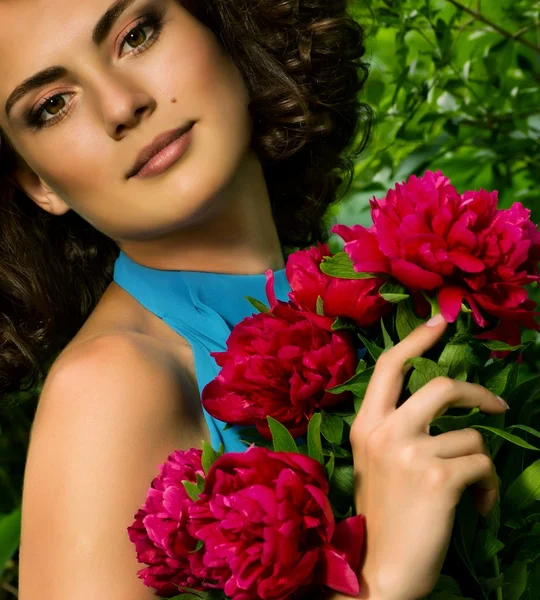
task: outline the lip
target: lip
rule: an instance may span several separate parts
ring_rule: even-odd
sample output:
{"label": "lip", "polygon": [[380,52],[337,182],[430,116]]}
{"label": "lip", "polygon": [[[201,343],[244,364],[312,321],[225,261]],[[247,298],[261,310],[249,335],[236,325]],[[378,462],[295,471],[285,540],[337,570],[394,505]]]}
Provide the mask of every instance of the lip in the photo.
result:
{"label": "lip", "polygon": [[[191,121],[181,127],[164,133],[156,137],[152,143],[142,149],[138,155],[133,166],[126,176],[126,179],[137,176],[145,176],[157,174],[163,171],[180,158],[180,156],[187,148],[189,140],[186,133],[190,132],[195,122]],[[166,148],[168,152],[163,152]],[[159,158],[154,158],[159,154]]]}

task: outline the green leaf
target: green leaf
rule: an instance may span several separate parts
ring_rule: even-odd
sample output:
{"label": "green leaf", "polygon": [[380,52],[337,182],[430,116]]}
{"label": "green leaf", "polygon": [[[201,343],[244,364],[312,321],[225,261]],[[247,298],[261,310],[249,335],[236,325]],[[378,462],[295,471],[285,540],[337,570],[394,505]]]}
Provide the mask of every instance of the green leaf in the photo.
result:
{"label": "green leaf", "polygon": [[358,336],[374,360],[377,361],[380,356],[383,352],[383,349],[378,346],[360,334]]}
{"label": "green leaf", "polygon": [[357,374],[366,370],[367,366],[367,364],[365,360],[361,359],[358,363],[357,368],[356,366],[355,374]]}
{"label": "green leaf", "polygon": [[340,446],[334,446],[332,450],[327,448],[323,448],[323,453],[325,456],[329,456],[334,453],[335,458],[341,458],[348,459],[352,458],[352,454],[344,448]]}
{"label": "green leaf", "polygon": [[441,574],[435,588],[426,598],[426,600],[475,600],[468,597],[464,597],[457,581],[448,575]]}
{"label": "green leaf", "polygon": [[497,536],[499,531],[500,525],[500,500],[496,500],[493,505],[491,510],[487,516],[485,517],[487,526],[494,536]]}
{"label": "green leaf", "polygon": [[504,388],[501,395],[504,397],[512,391],[517,385],[518,380],[519,376],[520,364],[516,362],[514,362],[517,357],[513,358],[509,357],[507,358],[512,361],[512,368],[511,368]]}
{"label": "green leaf", "polygon": [[540,398],[540,375],[539,375],[526,380],[509,392],[506,399],[511,406],[523,404],[516,418],[517,422],[521,424],[532,423],[536,416],[540,411],[540,404],[538,401]]}
{"label": "green leaf", "polygon": [[332,444],[341,444],[344,427],[344,422],[341,417],[331,414],[325,414],[322,416],[321,433],[326,440]]}
{"label": "green leaf", "polygon": [[6,564],[13,556],[19,545],[20,541],[21,515],[21,507],[15,508],[15,510],[8,514],[0,515],[0,576],[2,573]]}
{"label": "green leaf", "polygon": [[355,412],[342,417],[345,423],[347,423],[351,427],[356,417],[356,414],[358,411]]}
{"label": "green leaf", "polygon": [[197,542],[196,546],[193,551],[189,551],[189,553],[195,553],[199,551],[204,545],[204,541],[199,539]]}
{"label": "green leaf", "polygon": [[408,386],[412,394],[414,393],[434,378],[441,376],[447,376],[444,370],[432,360],[421,357],[416,357],[408,360],[407,362],[412,364],[416,368],[411,375]]}
{"label": "green leaf", "polygon": [[356,331],[358,328],[356,324],[350,320],[345,318],[337,317],[333,322],[331,326],[332,331],[336,331],[346,329],[344,330],[349,330]]}
{"label": "green leaf", "polygon": [[472,346],[468,346],[465,351],[465,357],[467,361],[476,366],[481,368],[485,367],[486,363],[486,359],[478,354]]}
{"label": "green leaf", "polygon": [[182,480],[182,484],[183,484],[189,497],[194,501],[197,501],[199,497],[200,491],[198,486],[194,483],[186,480]]}
{"label": "green leaf", "polygon": [[509,379],[512,373],[516,368],[515,362],[505,364],[504,361],[495,361],[495,362],[487,366],[485,370],[485,374],[486,378],[485,382],[485,386],[496,395],[501,395],[506,387]]}
{"label": "green leaf", "polygon": [[245,299],[256,309],[261,313],[270,313],[270,309],[265,304],[258,300],[252,297],[246,296]]}
{"label": "green leaf", "polygon": [[517,429],[523,430],[527,432],[536,437],[540,437],[540,432],[530,427],[523,425],[512,425],[508,427],[507,426],[506,430]]}
{"label": "green leaf", "polygon": [[332,452],[328,461],[325,466],[326,471],[328,480],[330,481],[331,477],[332,478],[335,466],[335,457],[333,452]]}
{"label": "green leaf", "polygon": [[[504,580],[504,574],[500,574],[499,576],[486,578],[480,576],[480,581],[484,589],[488,594],[502,587]],[[498,558],[496,559],[494,558],[493,560],[498,560]]]}
{"label": "green leaf", "polygon": [[298,453],[298,448],[294,439],[287,428],[272,417],[268,416],[267,417],[268,424],[272,435],[274,451],[279,452],[289,452]]}
{"label": "green leaf", "polygon": [[180,586],[179,589],[180,590],[184,592],[188,592],[197,595],[206,595],[206,592],[198,590],[184,586]]}
{"label": "green leaf", "polygon": [[504,582],[502,588],[502,592],[504,600],[520,600],[526,588],[528,575],[527,572],[527,562],[514,562],[504,571]]}
{"label": "green leaf", "polygon": [[207,475],[212,465],[217,459],[219,457],[218,452],[215,451],[210,444],[205,441],[203,441],[202,447],[203,445],[202,460],[202,465],[204,473]]}
{"label": "green leaf", "polygon": [[324,316],[323,301],[322,297],[320,296],[317,297],[316,306],[316,314],[320,316]]}
{"label": "green leaf", "polygon": [[354,492],[354,474],[352,465],[336,465],[333,474],[331,481],[331,488],[339,490],[342,493],[348,496],[352,496]]}
{"label": "green leaf", "polygon": [[331,257],[325,257],[321,263],[320,268],[322,272],[332,277],[348,279],[364,279],[378,277],[380,276],[368,273],[359,273],[354,270],[352,261],[346,252],[340,252]]}
{"label": "green leaf", "polygon": [[307,434],[308,452],[310,457],[318,461],[324,466],[324,458],[321,439],[321,413],[314,413],[309,422]]}
{"label": "green leaf", "polygon": [[417,327],[424,322],[424,321],[416,316],[414,312],[407,307],[406,302],[400,302],[398,305],[396,319],[396,328],[400,341],[402,340]]}
{"label": "green leaf", "polygon": [[503,342],[495,340],[488,340],[486,341],[482,341],[483,345],[493,351],[514,351],[520,348],[522,345],[515,346],[511,346]]}
{"label": "green leaf", "polygon": [[532,533],[519,540],[519,548],[516,555],[515,560],[519,562],[529,562],[536,563],[540,557],[540,536],[536,533]]}
{"label": "green leaf", "polygon": [[[473,550],[473,545],[477,530],[479,518],[473,499],[471,488],[466,488],[462,494],[461,498],[456,508],[455,517],[455,527],[452,539],[455,550],[468,570],[471,577],[470,592],[475,599],[486,598],[484,591],[479,581],[472,559],[471,554]],[[473,589],[476,584],[477,590]]]}
{"label": "green leaf", "polygon": [[528,590],[521,600],[537,600],[537,590],[540,589],[540,560],[535,564],[533,564],[531,569],[528,575]]}
{"label": "green leaf", "polygon": [[467,366],[466,353],[468,346],[465,344],[456,344],[448,343],[444,348],[438,360],[438,364],[448,376],[448,377],[455,378],[460,374],[465,373],[466,377]]}
{"label": "green leaf", "polygon": [[383,338],[385,346],[385,351],[394,346],[394,343],[387,331],[382,318],[381,317],[380,323],[381,321],[381,329],[383,334]]}
{"label": "green leaf", "polygon": [[540,500],[540,459],[534,462],[510,484],[504,496],[505,502],[516,510],[520,511],[526,508],[536,501]]}
{"label": "green leaf", "polygon": [[251,427],[240,428],[238,432],[240,437],[241,441],[247,446],[254,444],[259,447],[264,447],[273,450],[273,445],[271,441],[264,439],[255,427],[249,426]]}
{"label": "green leaf", "polygon": [[507,431],[492,427],[479,425],[473,425],[472,427],[477,429],[481,429],[489,431],[500,437],[505,439],[516,445],[527,449],[536,450],[540,450],[540,449],[533,446],[529,444],[521,438],[512,434],[508,433]]}
{"label": "green leaf", "polygon": [[474,543],[474,548],[472,554],[475,565],[479,566],[485,563],[489,560],[505,547],[505,544],[499,540],[497,538],[490,529],[482,529],[476,536]]}
{"label": "green leaf", "polygon": [[449,415],[445,414],[436,418],[430,422],[430,428],[435,426],[439,428],[444,432],[463,429],[470,427],[474,424],[476,424],[485,417],[478,407],[473,407],[467,414],[461,415]]}
{"label": "green leaf", "polygon": [[350,391],[360,398],[364,397],[367,388],[372,374],[374,370],[374,366],[356,374],[349,380],[342,384],[326,390],[327,391],[334,394],[340,394],[346,391]]}
{"label": "green leaf", "polygon": [[394,281],[388,280],[383,284],[379,290],[379,294],[388,302],[393,303],[397,303],[410,297],[408,293],[406,293],[406,289],[403,285],[399,283]]}

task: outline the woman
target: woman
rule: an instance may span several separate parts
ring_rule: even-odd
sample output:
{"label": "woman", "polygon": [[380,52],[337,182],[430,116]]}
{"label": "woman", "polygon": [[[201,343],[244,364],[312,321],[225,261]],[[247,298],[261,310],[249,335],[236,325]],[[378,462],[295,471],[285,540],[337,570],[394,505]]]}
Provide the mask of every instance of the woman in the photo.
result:
{"label": "woman", "polygon": [[[345,14],[345,0],[198,0],[121,0],[111,5],[109,0],[16,0],[0,3],[0,22],[7,25],[1,38],[0,116],[2,177],[0,207],[2,328],[1,374],[5,392],[36,377],[38,360],[51,352],[57,339],[69,339],[46,376],[33,427],[25,474],[20,562],[20,600],[150,599],[156,597],[135,575],[140,566],[126,532],[158,467],[173,450],[224,440],[229,451],[239,442],[236,430],[226,432],[200,408],[200,389],[212,376],[211,348],[221,347],[232,326],[251,311],[243,296],[263,293],[265,269],[277,271],[282,299],[287,294],[284,250],[324,240],[324,212],[345,190],[355,153],[345,156],[363,118],[369,127],[369,109],[356,100],[366,76],[362,28]],[[477,483],[479,511],[489,510],[497,495],[497,479],[480,437],[473,429],[429,438],[429,421],[450,406],[476,406],[491,413],[505,410],[491,393],[477,385],[443,379],[431,382],[396,411],[405,360],[426,351],[444,331],[445,324],[422,326],[381,359],[350,437],[355,451],[357,509],[366,516],[368,536],[362,572],[362,598],[412,600],[434,589],[447,548],[455,507],[465,486]]]}

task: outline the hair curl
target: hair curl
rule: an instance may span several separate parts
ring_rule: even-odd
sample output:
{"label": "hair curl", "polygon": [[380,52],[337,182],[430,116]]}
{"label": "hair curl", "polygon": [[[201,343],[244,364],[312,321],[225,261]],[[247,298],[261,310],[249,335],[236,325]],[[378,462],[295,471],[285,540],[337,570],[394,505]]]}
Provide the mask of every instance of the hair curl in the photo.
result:
{"label": "hair curl", "polygon": [[[354,169],[354,160],[366,145],[372,125],[372,111],[357,98],[368,76],[368,64],[363,61],[365,30],[348,12],[347,0],[179,0],[197,19],[213,31],[240,70],[251,94],[250,111],[254,120],[253,146],[262,163],[279,237],[285,252],[329,239],[325,217],[328,208],[343,197],[351,186]],[[75,335],[94,308],[113,277],[114,262],[119,252],[117,244],[72,211],[60,216],[54,216],[41,209],[24,194],[11,177],[19,158],[9,140],[0,133],[0,395],[41,385],[51,358]]]}

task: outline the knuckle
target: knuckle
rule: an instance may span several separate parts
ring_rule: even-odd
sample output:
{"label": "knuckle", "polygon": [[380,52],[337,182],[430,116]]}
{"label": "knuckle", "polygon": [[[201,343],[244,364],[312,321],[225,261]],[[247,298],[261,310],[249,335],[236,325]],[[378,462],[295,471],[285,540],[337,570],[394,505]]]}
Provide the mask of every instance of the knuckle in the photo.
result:
{"label": "knuckle", "polygon": [[438,462],[429,466],[425,471],[424,478],[424,482],[428,490],[439,490],[443,485],[447,485],[450,473],[448,467],[442,462]]}
{"label": "knuckle", "polygon": [[361,433],[360,423],[358,418],[356,418],[351,426],[349,434],[349,441],[353,448],[359,444],[362,439],[362,431]]}
{"label": "knuckle", "polygon": [[350,429],[349,436],[349,441],[354,451],[355,450],[361,448],[365,443],[369,435],[369,429],[365,425],[364,420],[357,417],[353,422]]}
{"label": "knuckle", "polygon": [[473,458],[481,470],[487,472],[491,472],[493,469],[493,464],[491,459],[488,454],[480,453],[473,455]]}
{"label": "knuckle", "polygon": [[481,434],[479,430],[472,428],[468,428],[463,430],[466,434],[471,439],[473,444],[475,448],[479,448],[481,453],[485,451],[485,444],[483,435]]}
{"label": "knuckle", "polygon": [[448,377],[443,376],[439,376],[430,381],[430,383],[436,393],[442,395],[449,396],[453,396],[456,391],[457,385],[456,381]]}
{"label": "knuckle", "polygon": [[374,371],[378,372],[382,370],[386,370],[390,364],[394,361],[395,354],[393,352],[393,347],[380,355],[376,362]]}
{"label": "knuckle", "polygon": [[389,434],[384,427],[378,427],[367,435],[365,442],[366,451],[370,456],[375,457],[382,455],[385,452],[389,442]]}
{"label": "knuckle", "polygon": [[402,467],[408,468],[419,463],[422,453],[421,449],[418,444],[411,443],[404,446],[399,450],[397,458]]}

